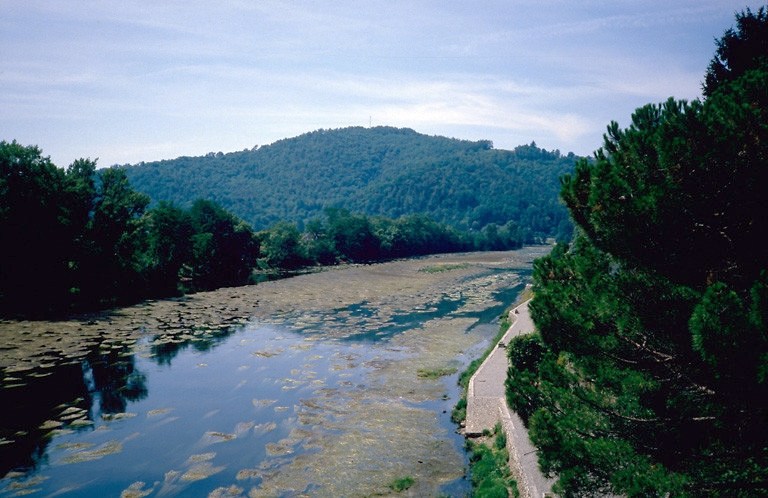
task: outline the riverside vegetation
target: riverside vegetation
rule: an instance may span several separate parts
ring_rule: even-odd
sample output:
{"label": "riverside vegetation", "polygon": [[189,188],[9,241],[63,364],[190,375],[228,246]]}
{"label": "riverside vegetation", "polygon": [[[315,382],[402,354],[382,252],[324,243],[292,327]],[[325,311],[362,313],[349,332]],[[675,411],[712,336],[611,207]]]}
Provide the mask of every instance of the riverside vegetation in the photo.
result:
{"label": "riverside vegetation", "polygon": [[495,424],[493,431],[485,430],[483,436],[483,440],[477,441],[467,440],[466,448],[470,453],[471,480],[474,496],[485,498],[519,498],[519,493],[516,482],[511,476],[509,465],[509,456],[506,446],[506,436],[500,424]]}

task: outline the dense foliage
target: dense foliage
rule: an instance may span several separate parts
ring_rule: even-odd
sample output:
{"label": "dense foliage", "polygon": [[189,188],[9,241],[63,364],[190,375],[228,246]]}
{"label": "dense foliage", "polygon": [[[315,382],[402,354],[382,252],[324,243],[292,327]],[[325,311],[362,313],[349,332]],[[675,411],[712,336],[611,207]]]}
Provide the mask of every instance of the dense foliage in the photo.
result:
{"label": "dense foliage", "polygon": [[541,335],[521,338],[510,344],[509,403],[526,418],[543,470],[558,476],[557,491],[566,496],[762,496],[768,492],[768,254],[760,243],[768,228],[768,72],[765,45],[768,17],[762,9],[737,15],[738,29],[726,32],[707,75],[704,100],[689,103],[672,100],[636,110],[629,128],[622,130],[613,122],[593,163],[579,162],[574,173],[562,179],[562,195],[580,231],[571,245],[559,247],[534,265],[535,297],[529,308]]}
{"label": "dense foliage", "polygon": [[182,280],[195,289],[245,283],[258,256],[256,236],[244,223],[209,201],[198,201],[187,211],[162,203],[148,212],[149,198],[132,189],[124,172],[118,169],[96,170],[94,161],[78,160],[65,170],[58,168],[36,147],[4,142],[0,143],[0,234],[4,243],[0,246],[0,314],[26,316],[93,308],[134,301],[145,297],[177,294]]}
{"label": "dense foliage", "polygon": [[422,213],[435,221],[458,229],[479,231],[491,223],[501,226],[513,221],[525,234],[526,242],[540,241],[548,237],[570,238],[572,230],[565,208],[558,200],[558,177],[572,170],[576,157],[540,149],[534,144],[518,147],[512,151],[493,149],[489,141],[476,142],[422,135],[412,130],[387,127],[320,130],[250,150],[225,154],[211,153],[203,157],[181,157],[177,159],[122,167],[135,187],[157,201],[164,200],[186,207],[190,199],[202,198],[211,199],[249,223],[256,229],[263,229],[282,221],[295,222],[301,229],[308,220],[321,216],[325,208],[334,207],[368,215],[394,218]]}
{"label": "dense foliage", "polygon": [[501,227],[491,223],[479,232],[460,232],[450,226],[438,223],[423,215],[408,215],[395,219],[355,214],[343,209],[326,208],[323,218],[313,218],[306,223],[304,231],[300,231],[295,223],[281,222],[257,234],[261,247],[261,267],[274,269],[289,270],[312,265],[327,265],[342,262],[369,262],[394,258],[463,251],[505,250],[521,248],[524,242],[522,231],[513,222]]}

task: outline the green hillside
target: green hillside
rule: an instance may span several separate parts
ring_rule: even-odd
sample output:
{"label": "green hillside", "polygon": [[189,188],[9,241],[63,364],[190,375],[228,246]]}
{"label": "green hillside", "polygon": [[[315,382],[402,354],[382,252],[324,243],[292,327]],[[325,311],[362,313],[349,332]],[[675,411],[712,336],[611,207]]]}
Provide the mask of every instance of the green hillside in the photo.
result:
{"label": "green hillside", "polygon": [[423,213],[435,220],[462,229],[480,229],[491,222],[501,226],[512,220],[535,239],[570,233],[568,214],[558,199],[560,175],[571,172],[577,158],[571,154],[564,156],[558,151],[544,151],[534,144],[517,147],[514,151],[494,149],[489,141],[468,141],[420,134],[410,129],[354,127],[334,130],[320,130],[241,152],[209,154],[201,157],[187,157],[123,167],[135,189],[147,194],[155,201],[167,200],[185,208],[198,198],[211,199],[259,230],[284,220],[297,222],[301,228],[305,221],[320,216],[325,207],[339,207],[354,212],[396,218],[406,214]]}

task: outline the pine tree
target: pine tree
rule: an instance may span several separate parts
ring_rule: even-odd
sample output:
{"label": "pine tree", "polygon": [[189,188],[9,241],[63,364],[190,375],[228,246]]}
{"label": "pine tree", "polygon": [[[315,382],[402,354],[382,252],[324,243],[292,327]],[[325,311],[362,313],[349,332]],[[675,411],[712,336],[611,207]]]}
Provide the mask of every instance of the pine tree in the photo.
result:
{"label": "pine tree", "polygon": [[768,272],[768,256],[760,240],[768,230],[768,68],[764,62],[768,18],[762,8],[756,15],[748,11],[738,16],[739,30],[726,32],[709,70],[723,62],[730,71],[707,79],[706,100],[688,103],[674,100],[637,109],[627,130],[612,122],[594,162],[580,161],[573,174],[562,179],[562,195],[580,232],[573,242],[535,263],[532,314],[541,338],[515,341],[509,349],[512,362],[509,386],[511,405],[528,416],[531,437],[540,450],[541,468],[558,476],[556,490],[566,496],[589,496],[609,493],[630,496],[754,496],[768,493]]}

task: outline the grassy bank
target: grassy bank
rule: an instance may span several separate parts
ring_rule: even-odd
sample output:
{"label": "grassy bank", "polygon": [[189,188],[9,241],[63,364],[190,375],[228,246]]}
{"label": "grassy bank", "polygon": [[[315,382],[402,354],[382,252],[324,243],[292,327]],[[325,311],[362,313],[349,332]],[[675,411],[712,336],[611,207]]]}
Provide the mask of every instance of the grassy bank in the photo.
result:
{"label": "grassy bank", "polygon": [[516,481],[512,478],[508,463],[509,455],[506,446],[506,436],[500,424],[496,424],[492,432],[487,430],[479,441],[466,440],[466,448],[470,453],[471,480],[473,491],[473,496],[485,498],[519,498],[519,492]]}
{"label": "grassy bank", "polygon": [[[499,423],[492,433],[488,432],[484,433],[484,437],[476,441],[467,440],[465,448],[469,453],[471,481],[473,490],[473,496],[484,497],[518,497],[519,493],[516,481],[510,477],[509,463],[509,456],[506,447],[506,437]],[[489,356],[512,324],[509,317],[510,311],[532,297],[532,290],[527,286],[518,297],[517,301],[504,312],[500,318],[499,330],[482,356],[472,361],[464,372],[460,374],[458,381],[462,389],[462,394],[451,416],[453,422],[460,425],[466,420],[467,392],[469,381],[485,360]]]}

